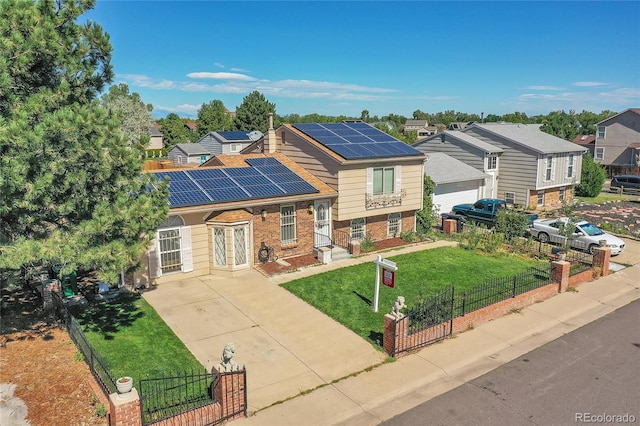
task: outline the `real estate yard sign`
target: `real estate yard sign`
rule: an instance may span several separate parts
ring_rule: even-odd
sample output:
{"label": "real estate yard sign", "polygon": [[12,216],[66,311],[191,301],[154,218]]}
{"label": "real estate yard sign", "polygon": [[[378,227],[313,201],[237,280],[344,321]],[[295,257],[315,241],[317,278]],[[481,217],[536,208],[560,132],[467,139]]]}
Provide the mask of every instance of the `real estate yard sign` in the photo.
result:
{"label": "real estate yard sign", "polygon": [[376,265],[376,280],[375,284],[374,305],[374,312],[378,312],[379,290],[380,286],[381,274],[381,268],[383,268],[383,284],[392,288],[394,288],[395,275],[395,271],[397,271],[397,267],[396,263],[386,259],[383,259],[379,254],[374,262]]}

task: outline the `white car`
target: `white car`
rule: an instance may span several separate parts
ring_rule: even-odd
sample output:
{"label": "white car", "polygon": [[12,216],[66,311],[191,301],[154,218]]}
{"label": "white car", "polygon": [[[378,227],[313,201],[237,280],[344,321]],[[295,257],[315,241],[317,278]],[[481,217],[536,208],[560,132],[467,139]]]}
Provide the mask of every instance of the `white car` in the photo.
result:
{"label": "white car", "polygon": [[[599,246],[601,241],[611,249],[611,255],[617,255],[623,252],[625,248],[625,242],[619,238],[610,234],[604,232],[594,225],[586,221],[581,220],[574,223],[576,228],[573,236],[569,238],[571,247],[587,251],[592,255],[595,248]],[[568,223],[570,219],[566,218],[539,219],[534,220],[529,229],[530,233],[541,242],[545,243],[552,242],[550,243],[564,244],[566,238],[561,234],[560,229]]]}

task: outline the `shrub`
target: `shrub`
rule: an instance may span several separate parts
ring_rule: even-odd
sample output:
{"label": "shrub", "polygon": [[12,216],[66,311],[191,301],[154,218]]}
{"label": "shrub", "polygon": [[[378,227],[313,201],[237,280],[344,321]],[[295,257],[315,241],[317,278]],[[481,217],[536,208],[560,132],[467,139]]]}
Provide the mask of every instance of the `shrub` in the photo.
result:
{"label": "shrub", "polygon": [[484,241],[484,250],[487,252],[494,252],[500,250],[503,246],[505,242],[505,236],[503,233],[495,232],[496,231],[489,233],[486,237]]}
{"label": "shrub", "polygon": [[512,241],[516,238],[527,234],[527,229],[529,220],[527,216],[524,212],[516,210],[501,210],[497,216],[494,231],[504,234],[504,239],[508,242]]}
{"label": "shrub", "polygon": [[583,158],[581,173],[581,183],[575,186],[575,191],[577,196],[596,197],[602,190],[606,177],[606,173],[603,167],[594,161],[592,156],[586,153]]}
{"label": "shrub", "polygon": [[366,252],[371,251],[375,249],[375,244],[372,238],[370,233],[368,233],[366,237],[362,240],[360,242],[360,248],[362,252]]}

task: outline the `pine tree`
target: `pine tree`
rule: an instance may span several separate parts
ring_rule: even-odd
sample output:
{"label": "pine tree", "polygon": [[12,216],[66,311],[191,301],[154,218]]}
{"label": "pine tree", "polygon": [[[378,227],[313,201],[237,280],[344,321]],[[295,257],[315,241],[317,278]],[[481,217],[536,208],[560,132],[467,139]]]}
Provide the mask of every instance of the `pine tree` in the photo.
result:
{"label": "pine tree", "polygon": [[113,78],[109,37],[99,25],[89,21],[81,25],[75,22],[95,4],[93,0],[60,0],[56,1],[2,0],[0,6],[0,268],[18,268],[31,265],[61,264],[66,272],[77,269],[94,269],[104,278],[114,283],[120,271],[133,267],[147,248],[155,227],[165,219],[168,211],[166,185],[160,185],[158,190],[151,184],[152,176],[141,174],[144,147],[137,143],[129,145],[121,133],[119,118],[111,118],[96,97]]}
{"label": "pine tree", "polygon": [[236,110],[236,116],[234,120],[234,125],[237,130],[245,130],[249,131],[258,130],[266,134],[269,127],[268,114],[275,113],[275,104],[268,102],[262,93],[255,91],[245,97],[241,105]]}

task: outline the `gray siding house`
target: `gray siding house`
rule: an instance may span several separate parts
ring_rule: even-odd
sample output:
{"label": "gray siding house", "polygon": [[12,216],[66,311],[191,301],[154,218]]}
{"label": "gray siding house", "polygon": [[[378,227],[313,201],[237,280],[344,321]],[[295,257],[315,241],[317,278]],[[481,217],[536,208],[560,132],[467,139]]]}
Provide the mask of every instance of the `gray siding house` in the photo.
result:
{"label": "gray siding house", "polygon": [[197,141],[211,156],[222,154],[239,154],[242,150],[250,145],[257,140],[263,137],[262,133],[258,131],[221,131],[217,132],[210,132]]}
{"label": "gray siding house", "polygon": [[610,174],[638,174],[640,163],[640,108],[630,108],[612,117],[597,123],[597,129],[594,152],[594,160],[608,168]]}
{"label": "gray siding house", "polygon": [[[486,175],[482,193],[480,193],[478,198],[493,198],[497,197],[497,172],[501,154],[503,153],[503,149],[457,130],[448,130],[415,142],[412,146],[421,151],[429,154],[436,153],[444,153],[465,164],[472,167]],[[456,173],[455,168],[450,171]]]}
{"label": "gray siding house", "polygon": [[433,196],[433,206],[437,209],[439,213],[445,213],[450,212],[453,206],[458,204],[473,203],[484,196],[484,189],[486,181],[490,176],[442,152],[430,153],[424,165],[424,172],[431,178],[435,185]]}
{"label": "gray siding house", "polygon": [[473,123],[456,133],[452,131],[445,132],[445,137],[438,142],[439,134],[417,142],[412,145],[425,152],[445,152],[461,161],[495,177],[495,190],[485,191],[486,197],[490,191],[494,197],[506,199],[509,203],[527,206],[540,206],[556,204],[572,197],[572,187],[580,182],[582,155],[586,152],[585,148],[541,131],[539,124],[489,123]]}
{"label": "gray siding house", "polygon": [[183,143],[175,145],[168,153],[167,156],[169,160],[173,161],[174,164],[178,166],[185,165],[189,163],[198,165],[207,161],[210,157],[209,152],[202,146],[196,143]]}

